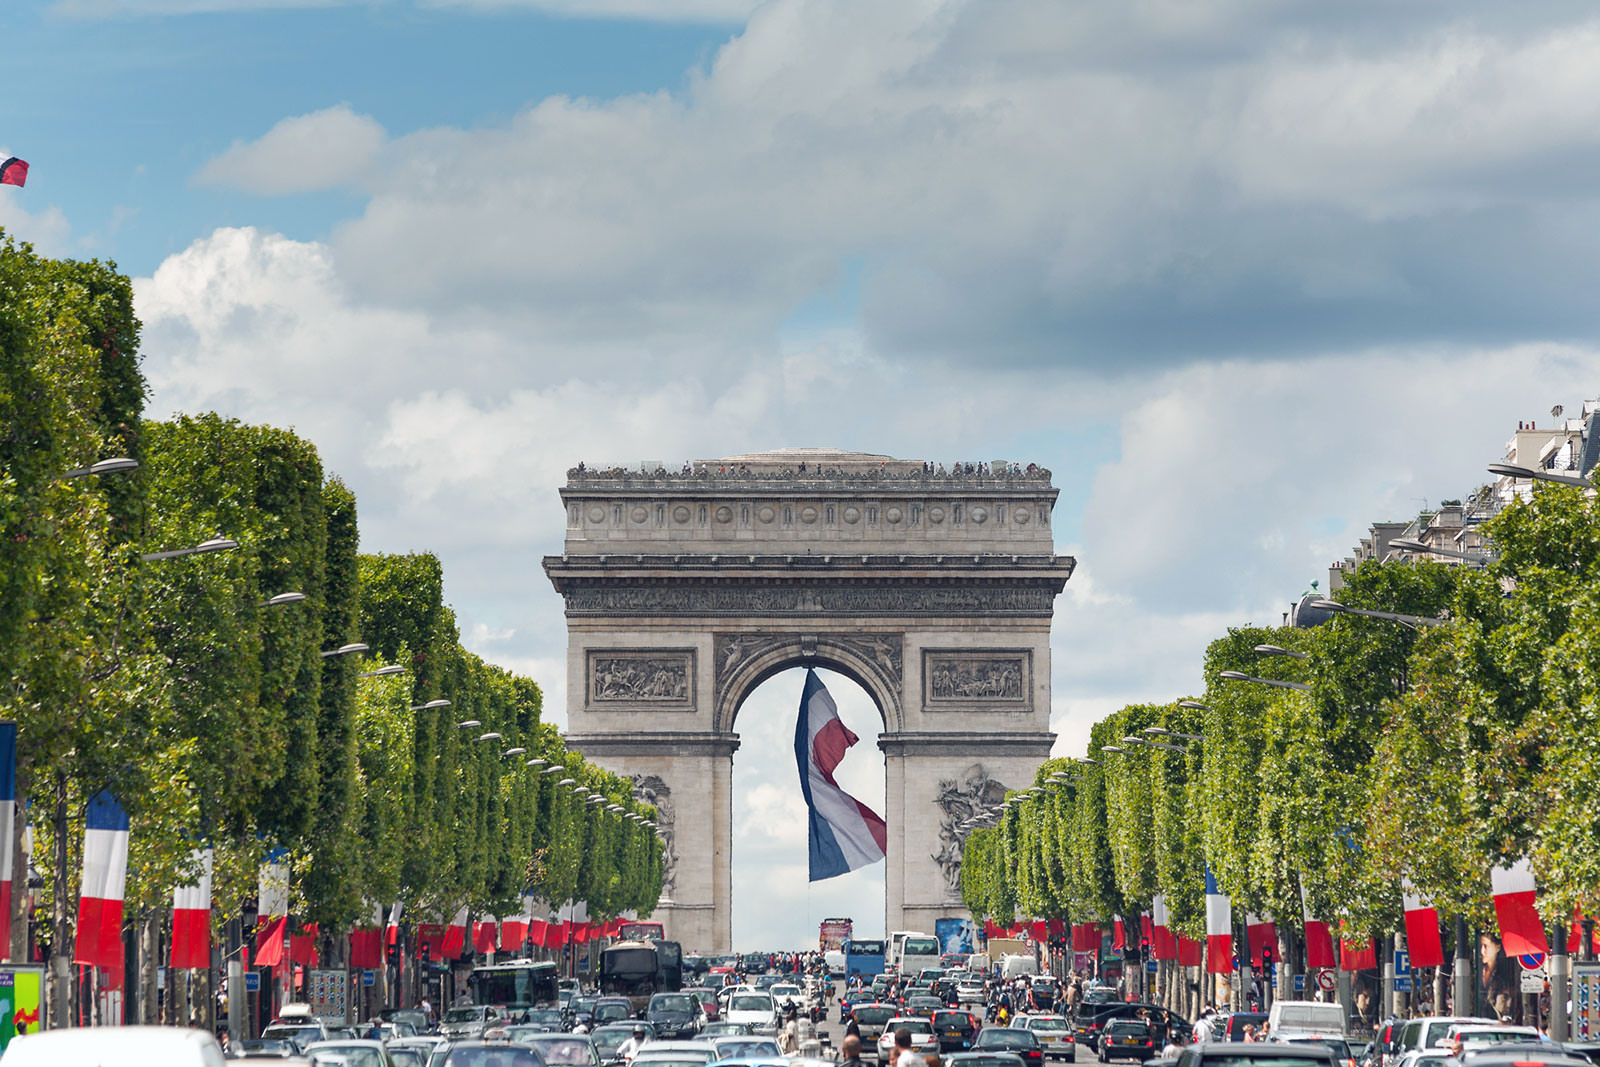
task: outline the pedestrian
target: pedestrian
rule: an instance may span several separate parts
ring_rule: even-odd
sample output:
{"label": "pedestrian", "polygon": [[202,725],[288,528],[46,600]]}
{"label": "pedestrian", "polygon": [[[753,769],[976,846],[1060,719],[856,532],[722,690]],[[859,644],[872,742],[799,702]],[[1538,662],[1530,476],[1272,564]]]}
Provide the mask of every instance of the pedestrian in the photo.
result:
{"label": "pedestrian", "polygon": [[847,1034],[841,1044],[841,1053],[843,1057],[839,1067],[864,1067],[861,1058],[862,1045],[859,1033]]}
{"label": "pedestrian", "polygon": [[617,1049],[616,1055],[618,1059],[629,1060],[645,1045],[647,1033],[644,1024],[635,1024],[631,1037],[620,1044]]}
{"label": "pedestrian", "polygon": [[925,1067],[923,1060],[913,1051],[911,1046],[912,1042],[911,1033],[906,1027],[898,1027],[894,1035],[896,1054],[895,1067]]}
{"label": "pedestrian", "polygon": [[941,1067],[941,1059],[937,1052],[929,1052],[924,1057],[924,1062],[927,1067]]}
{"label": "pedestrian", "polygon": [[858,1050],[861,1036],[859,1023],[852,1012],[846,1024],[845,1030],[846,1038],[854,1037],[857,1040]]}

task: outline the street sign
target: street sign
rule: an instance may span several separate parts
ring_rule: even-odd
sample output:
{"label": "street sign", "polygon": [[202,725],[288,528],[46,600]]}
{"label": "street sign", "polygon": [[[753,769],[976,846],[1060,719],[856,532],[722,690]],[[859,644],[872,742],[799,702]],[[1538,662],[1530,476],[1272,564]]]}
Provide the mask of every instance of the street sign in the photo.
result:
{"label": "street sign", "polygon": [[1533,970],[1524,970],[1520,976],[1520,992],[1525,993],[1542,993],[1544,989],[1544,978],[1541,972]]}
{"label": "street sign", "polygon": [[1145,965],[1146,972],[1150,974],[1157,974],[1159,971],[1159,966],[1156,960],[1148,960]]}
{"label": "street sign", "polygon": [[259,972],[255,971],[250,971],[245,973],[244,977],[245,983],[245,990],[252,993],[259,992],[261,987],[261,977]]}
{"label": "street sign", "polygon": [[1397,976],[1408,975],[1412,972],[1409,960],[1409,952],[1404,950],[1396,950],[1394,953],[1394,971]]}
{"label": "street sign", "polygon": [[1523,969],[1527,971],[1542,971],[1545,963],[1545,954],[1541,953],[1530,953],[1519,956],[1519,960]]}
{"label": "street sign", "polygon": [[361,983],[363,987],[371,987],[375,986],[375,970],[362,970]]}
{"label": "street sign", "polygon": [[1412,977],[1409,973],[1395,976],[1394,985],[1394,991],[1399,992],[1408,993],[1412,991]]}
{"label": "street sign", "polygon": [[1322,970],[1318,972],[1316,981],[1319,988],[1326,992],[1331,992],[1336,988],[1337,982],[1337,978],[1333,971],[1329,970]]}
{"label": "street sign", "polygon": [[1296,973],[1293,977],[1293,990],[1298,993],[1303,993],[1305,990],[1305,975]]}

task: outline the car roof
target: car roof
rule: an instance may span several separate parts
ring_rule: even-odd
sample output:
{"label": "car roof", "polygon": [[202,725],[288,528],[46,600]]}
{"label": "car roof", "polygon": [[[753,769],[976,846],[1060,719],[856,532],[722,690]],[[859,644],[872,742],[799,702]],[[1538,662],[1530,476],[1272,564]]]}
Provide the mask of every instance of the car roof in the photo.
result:
{"label": "car roof", "polygon": [[1316,1046],[1303,1046],[1289,1047],[1281,1044],[1232,1042],[1210,1042],[1195,1047],[1202,1056],[1259,1058],[1263,1059],[1282,1058],[1302,1058],[1320,1052],[1331,1060],[1333,1052],[1325,1047],[1318,1050]]}

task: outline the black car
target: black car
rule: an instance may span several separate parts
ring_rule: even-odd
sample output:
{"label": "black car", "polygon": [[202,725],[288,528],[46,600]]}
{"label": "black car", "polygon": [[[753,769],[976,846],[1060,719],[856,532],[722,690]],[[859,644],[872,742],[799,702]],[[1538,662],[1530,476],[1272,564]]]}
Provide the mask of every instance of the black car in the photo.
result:
{"label": "black car", "polygon": [[694,994],[679,992],[675,993],[658,993],[652,996],[646,1010],[645,1017],[654,1027],[657,1034],[664,1039],[693,1039],[698,1033],[704,1017]]}
{"label": "black car", "polygon": [[945,1067],[1024,1067],[1023,1060],[1014,1054],[995,1051],[986,1052],[956,1052],[944,1058]]}
{"label": "black car", "polygon": [[972,1047],[973,1052],[1003,1052],[1015,1055],[1021,1059],[1025,1067],[1043,1067],[1044,1059],[1043,1046],[1036,1035],[1025,1029],[1005,1027],[986,1027],[981,1030]]}
{"label": "black car", "polygon": [[942,1010],[934,1013],[932,1019],[934,1033],[938,1040],[940,1052],[963,1051],[971,1049],[980,1028],[978,1020],[971,1013],[957,1010]]}
{"label": "black car", "polygon": [[1223,1017],[1221,1028],[1214,1021],[1212,1027],[1213,1039],[1240,1042],[1244,1041],[1246,1027],[1254,1027],[1258,1035],[1264,1028],[1269,1018],[1268,1014],[1252,1012],[1234,1012]]}
{"label": "black car", "polygon": [[1130,1058],[1142,1062],[1158,1053],[1152,1029],[1148,1024],[1140,1019],[1114,1019],[1107,1023],[1100,1034],[1098,1048],[1098,1058],[1101,1063],[1107,1063],[1114,1059]]}

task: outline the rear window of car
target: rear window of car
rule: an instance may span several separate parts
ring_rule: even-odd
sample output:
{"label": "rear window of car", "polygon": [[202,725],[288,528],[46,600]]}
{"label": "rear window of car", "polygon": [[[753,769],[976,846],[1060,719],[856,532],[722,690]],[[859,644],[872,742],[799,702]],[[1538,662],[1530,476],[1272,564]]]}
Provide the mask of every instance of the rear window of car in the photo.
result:
{"label": "rear window of car", "polygon": [[911,1033],[922,1034],[930,1034],[932,1030],[932,1023],[926,1019],[902,1019],[895,1023],[895,1030],[903,1028]]}
{"label": "rear window of car", "polygon": [[1321,1057],[1294,1055],[1252,1056],[1238,1055],[1231,1055],[1224,1051],[1218,1050],[1214,1051],[1208,1046],[1199,1061],[1205,1067],[1329,1067],[1331,1056],[1325,1055]]}
{"label": "rear window of car", "polygon": [[999,1028],[991,1028],[980,1031],[979,1040],[985,1047],[994,1047],[1024,1049],[1035,1048],[1039,1041],[1032,1032]]}
{"label": "rear window of car", "polygon": [[1029,1025],[1030,1029],[1037,1031],[1065,1031],[1069,1029],[1067,1021],[1062,1018],[1043,1018],[1032,1020]]}
{"label": "rear window of car", "polygon": [[853,1009],[852,1013],[858,1024],[863,1025],[881,1026],[894,1014],[892,1009],[872,1006],[864,1006]]}
{"label": "rear window of car", "polygon": [[970,1018],[967,1013],[954,1011],[942,1011],[935,1013],[933,1018],[936,1025],[944,1027],[966,1025],[970,1025]]}
{"label": "rear window of car", "polygon": [[1111,1022],[1105,1029],[1108,1033],[1144,1036],[1149,1033],[1149,1028],[1143,1021],[1119,1019]]}

